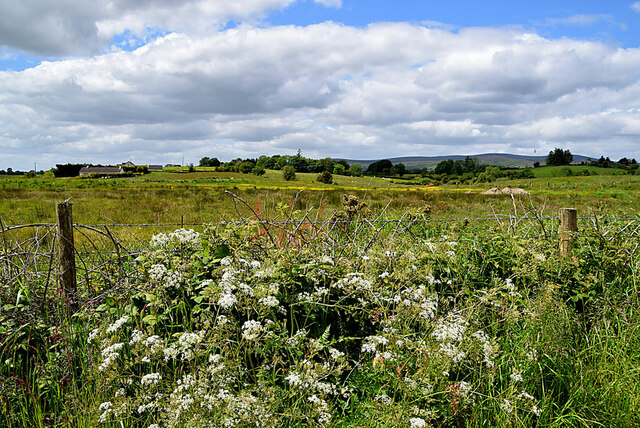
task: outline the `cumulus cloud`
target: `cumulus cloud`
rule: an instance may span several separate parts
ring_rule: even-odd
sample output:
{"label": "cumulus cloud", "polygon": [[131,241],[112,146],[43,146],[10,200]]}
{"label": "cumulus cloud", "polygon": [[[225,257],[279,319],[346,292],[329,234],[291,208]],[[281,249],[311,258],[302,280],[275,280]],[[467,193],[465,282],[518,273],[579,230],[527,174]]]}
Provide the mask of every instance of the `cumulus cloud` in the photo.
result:
{"label": "cumulus cloud", "polygon": [[[126,33],[143,39],[160,31],[171,32],[175,31],[195,34],[219,29],[232,19],[243,20],[260,17],[267,11],[288,6],[296,0],[109,0],[93,2],[72,0],[22,0],[18,2],[10,0],[0,0],[0,45],[15,50],[48,57],[57,57],[95,53],[107,47],[114,36]],[[325,0],[331,4],[336,1]]]}
{"label": "cumulus cloud", "polygon": [[636,1],[638,2],[635,2],[630,6],[635,12],[640,13],[640,1]]}
{"label": "cumulus cloud", "polygon": [[290,26],[262,28],[246,25],[206,35],[173,33],[157,39],[132,52],[118,51],[87,58],[48,62],[21,72],[0,72],[0,167],[29,167],[37,153],[39,165],[61,162],[112,162],[132,157],[135,161],[149,163],[179,162],[183,156],[194,162],[204,155],[227,159],[273,153],[294,153],[299,147],[305,155],[361,158],[503,151],[530,154],[535,147],[539,154],[561,145],[577,153],[600,155],[606,146],[608,156],[640,156],[634,143],[640,138],[640,50],[616,48],[606,44],[568,39],[555,40],[512,29],[472,28],[455,31],[405,24],[377,24],[362,28],[326,23],[305,27]]}

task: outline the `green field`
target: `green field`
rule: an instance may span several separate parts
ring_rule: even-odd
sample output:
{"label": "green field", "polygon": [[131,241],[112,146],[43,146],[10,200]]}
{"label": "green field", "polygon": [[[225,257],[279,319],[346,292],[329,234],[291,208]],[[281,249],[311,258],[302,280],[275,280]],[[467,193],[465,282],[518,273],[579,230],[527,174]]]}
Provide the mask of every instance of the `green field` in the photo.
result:
{"label": "green field", "polygon": [[[604,212],[635,213],[640,206],[640,176],[604,175],[553,177],[554,166],[535,169],[545,174],[541,178],[518,180],[500,180],[496,182],[462,186],[448,185],[439,186],[407,185],[404,181],[367,177],[334,176],[334,184],[328,185],[317,182],[317,175],[297,173],[297,181],[283,181],[280,171],[269,171],[262,177],[237,173],[209,172],[181,173],[157,172],[138,177],[121,179],[38,178],[0,177],[0,216],[6,224],[18,224],[52,222],[55,218],[55,203],[70,198],[74,205],[74,218],[77,223],[192,223],[215,222],[238,214],[232,197],[224,192],[230,191],[245,199],[252,206],[260,206],[263,212],[274,212],[278,204],[291,202],[300,191],[294,207],[304,211],[312,210],[322,218],[328,218],[340,206],[343,194],[354,194],[367,203],[371,210],[380,211],[386,207],[389,215],[402,215],[403,210],[430,205],[434,217],[484,216],[496,209],[503,215],[513,212],[513,204],[510,197],[481,195],[481,191],[494,187],[520,187],[530,192],[532,197],[518,197],[521,206],[544,206],[550,211],[565,206],[572,206],[588,212],[598,209]],[[606,169],[610,173],[620,170]]]}

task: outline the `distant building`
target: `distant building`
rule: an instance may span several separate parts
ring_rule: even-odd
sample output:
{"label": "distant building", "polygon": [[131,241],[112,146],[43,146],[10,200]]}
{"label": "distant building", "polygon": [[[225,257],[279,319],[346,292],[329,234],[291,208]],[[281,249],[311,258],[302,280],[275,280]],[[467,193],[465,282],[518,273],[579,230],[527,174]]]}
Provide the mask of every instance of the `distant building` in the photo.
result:
{"label": "distant building", "polygon": [[108,166],[106,167],[96,167],[86,166],[81,168],[79,174],[80,176],[94,173],[103,174],[121,174],[125,172],[121,166],[113,167]]}
{"label": "distant building", "polygon": [[161,165],[148,165],[148,170],[151,171],[161,171],[163,170],[163,166]]}
{"label": "distant building", "polygon": [[127,161],[127,162],[119,164],[116,165],[119,166],[124,167],[129,166],[136,166],[135,164],[130,161]]}

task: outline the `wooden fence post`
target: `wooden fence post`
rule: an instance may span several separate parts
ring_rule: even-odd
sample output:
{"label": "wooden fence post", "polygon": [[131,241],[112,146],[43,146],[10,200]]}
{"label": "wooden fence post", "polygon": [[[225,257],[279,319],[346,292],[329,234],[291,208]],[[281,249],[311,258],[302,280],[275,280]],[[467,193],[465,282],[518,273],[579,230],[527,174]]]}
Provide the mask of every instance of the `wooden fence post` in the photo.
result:
{"label": "wooden fence post", "polygon": [[77,306],[76,297],[77,288],[76,275],[75,254],[73,228],[72,203],[66,201],[58,203],[56,207],[57,221],[58,263],[59,261],[59,284],[66,302],[73,309]]}
{"label": "wooden fence post", "polygon": [[577,210],[574,208],[560,208],[560,221],[559,234],[560,240],[559,244],[560,254],[563,257],[567,257],[570,255],[573,244],[576,238],[575,236],[577,231]]}

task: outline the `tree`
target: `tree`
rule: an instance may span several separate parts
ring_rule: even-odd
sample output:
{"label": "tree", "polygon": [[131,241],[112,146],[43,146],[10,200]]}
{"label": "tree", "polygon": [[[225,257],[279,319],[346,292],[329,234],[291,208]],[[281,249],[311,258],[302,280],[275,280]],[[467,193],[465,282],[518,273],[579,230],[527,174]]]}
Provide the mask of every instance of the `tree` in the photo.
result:
{"label": "tree", "polygon": [[249,161],[242,161],[238,166],[239,171],[246,174],[251,173],[255,166],[255,164]]}
{"label": "tree", "polygon": [[345,166],[339,163],[335,163],[337,164],[334,164],[333,173],[337,175],[345,175],[346,171]]}
{"label": "tree", "polygon": [[333,173],[333,170],[335,162],[330,158],[328,157],[322,160],[323,166],[325,171],[327,171],[331,173]]}
{"label": "tree", "polygon": [[397,164],[392,166],[390,170],[391,175],[402,176],[406,173],[406,168],[404,164],[403,163],[399,163]]}
{"label": "tree", "polygon": [[391,161],[384,159],[385,160],[380,160],[373,163],[369,165],[367,169],[367,173],[374,174],[388,174],[390,170],[393,165]]}
{"label": "tree", "polygon": [[332,174],[329,172],[325,170],[317,176],[317,181],[322,182],[320,183],[331,184],[332,182]]}
{"label": "tree", "polygon": [[546,164],[552,166],[569,165],[573,160],[573,156],[569,150],[563,150],[559,148],[556,148],[548,153],[546,160]]}
{"label": "tree", "polygon": [[252,169],[251,173],[258,176],[261,176],[265,174],[265,169],[261,166],[257,165]]}
{"label": "tree", "polygon": [[221,162],[216,158],[211,158],[204,156],[206,157],[201,158],[199,162],[199,166],[206,167],[216,167],[220,166]]}
{"label": "tree", "polygon": [[533,163],[533,167],[535,168],[539,168],[540,167],[540,163],[541,162],[537,161]]}
{"label": "tree", "polygon": [[350,172],[351,176],[358,177],[362,176],[363,170],[362,172],[362,167],[361,165],[356,163],[356,164],[351,165],[350,170]]}
{"label": "tree", "polygon": [[296,180],[296,175],[294,167],[290,165],[285,165],[282,169],[282,175],[284,180],[287,181],[292,181]]}
{"label": "tree", "polygon": [[449,174],[453,173],[454,168],[454,164],[453,160],[449,159],[449,160],[442,161],[437,164],[434,170],[435,174]]}

